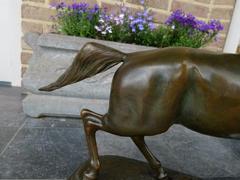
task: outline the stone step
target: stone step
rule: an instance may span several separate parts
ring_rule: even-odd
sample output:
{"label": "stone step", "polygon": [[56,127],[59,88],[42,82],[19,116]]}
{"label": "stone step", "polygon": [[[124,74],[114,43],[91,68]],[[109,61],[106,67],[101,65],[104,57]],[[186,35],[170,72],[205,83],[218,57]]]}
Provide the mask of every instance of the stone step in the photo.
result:
{"label": "stone step", "polygon": [[81,109],[86,109],[84,108],[90,109],[101,114],[105,114],[107,112],[109,100],[99,99],[92,99],[88,98],[88,99],[72,97],[62,96],[45,95],[35,94],[29,94],[23,101],[23,110],[25,114],[27,114],[32,117],[38,117],[47,116],[70,117],[79,118]]}

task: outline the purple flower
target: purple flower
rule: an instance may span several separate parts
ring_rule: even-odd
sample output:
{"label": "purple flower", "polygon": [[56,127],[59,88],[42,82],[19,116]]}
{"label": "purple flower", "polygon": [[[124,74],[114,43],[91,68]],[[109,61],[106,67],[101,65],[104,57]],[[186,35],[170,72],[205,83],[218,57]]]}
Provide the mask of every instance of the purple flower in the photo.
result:
{"label": "purple flower", "polygon": [[150,22],[148,25],[148,27],[151,29],[149,30],[154,30],[156,27],[154,23]]}
{"label": "purple flower", "polygon": [[195,21],[197,22],[196,29],[198,29],[200,31],[205,32],[209,31],[209,28],[208,23],[207,25],[204,21],[200,20]]}
{"label": "purple flower", "polygon": [[84,3],[74,3],[68,6],[69,9],[72,10],[82,12],[86,12],[88,10],[89,6],[89,4],[82,2]]}
{"label": "purple flower", "polygon": [[171,14],[166,21],[165,24],[169,26],[173,26],[175,27],[179,25],[184,27],[188,27],[192,28],[189,30],[197,30],[203,32],[210,33],[217,32],[223,30],[223,26],[220,22],[219,20],[211,20],[207,23],[201,20],[196,19],[196,17],[189,13],[190,14],[185,14],[183,11],[178,9]]}
{"label": "purple flower", "polygon": [[124,19],[125,15],[123,14],[119,14],[118,16],[114,17],[114,20],[117,25],[122,24],[124,23]]}
{"label": "purple flower", "polygon": [[144,28],[143,24],[138,24],[138,27],[141,32],[142,30],[143,32]]}
{"label": "purple flower", "polygon": [[185,16],[185,20],[184,24],[185,26],[189,26],[193,28],[196,27],[196,23],[197,25],[195,16],[191,15],[193,14],[188,14]]}
{"label": "purple flower", "polygon": [[140,0],[140,4],[144,5],[145,4],[145,0]]}
{"label": "purple flower", "polygon": [[121,9],[121,13],[123,13],[127,12],[127,7],[126,6],[122,6]]}
{"label": "purple flower", "polygon": [[210,20],[208,24],[210,28],[214,31],[220,31],[224,29],[224,27],[219,20],[215,20],[214,19]]}
{"label": "purple flower", "polygon": [[135,18],[131,15],[128,17],[130,21],[133,21],[134,19]]}
{"label": "purple flower", "polygon": [[137,16],[140,17],[142,17],[143,13],[141,12],[137,12]]}
{"label": "purple flower", "polygon": [[63,9],[67,7],[67,4],[66,3],[62,1],[63,2],[57,3],[51,3],[50,6],[57,9],[58,10],[59,9]]}
{"label": "purple flower", "polygon": [[170,25],[176,21],[177,22],[183,22],[183,19],[185,18],[183,18],[185,14],[184,13],[182,10],[178,9],[179,10],[174,11],[168,18],[165,22],[165,24]]}
{"label": "purple flower", "polygon": [[144,10],[143,15],[144,17],[148,17],[149,13],[148,15],[148,10]]}
{"label": "purple flower", "polygon": [[98,4],[95,4],[94,6],[90,11],[91,14],[94,14],[98,12],[100,8],[99,8]]}
{"label": "purple flower", "polygon": [[174,11],[168,18],[165,23],[165,24],[170,25],[175,24],[173,23],[177,23],[184,26],[189,26],[193,28],[195,27],[197,23],[196,24],[196,19],[193,15],[189,13],[190,14],[185,14],[183,11],[178,9],[179,10]]}
{"label": "purple flower", "polygon": [[131,32],[136,32],[136,30],[134,26],[131,30],[133,31]]}
{"label": "purple flower", "polygon": [[148,16],[147,19],[148,21],[152,21],[153,20],[153,16]]}

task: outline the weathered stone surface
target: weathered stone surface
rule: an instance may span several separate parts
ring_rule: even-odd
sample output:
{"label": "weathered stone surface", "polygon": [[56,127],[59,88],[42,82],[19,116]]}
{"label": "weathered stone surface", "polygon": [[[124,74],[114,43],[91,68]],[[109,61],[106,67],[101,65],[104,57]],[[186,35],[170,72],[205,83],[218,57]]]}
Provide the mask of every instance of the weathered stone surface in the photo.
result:
{"label": "weathered stone surface", "polygon": [[[21,94],[23,89],[14,87],[15,88],[10,88],[6,86],[0,86],[0,127],[5,128],[19,128],[22,124],[24,121],[25,115],[22,111],[22,107],[21,105],[23,96]],[[4,140],[1,138],[4,137],[0,135],[0,141]]]}
{"label": "weathered stone surface", "polygon": [[[79,116],[80,108],[84,107],[84,101],[90,99],[90,100],[99,99],[107,100],[109,98],[112,79],[115,72],[118,68],[120,64],[108,70],[93,77],[84,80],[75,84],[73,84],[52,92],[42,92],[38,91],[39,88],[53,82],[69,67],[77,53],[86,42],[97,42],[115,48],[124,52],[132,52],[144,50],[154,49],[149,47],[125,44],[115,42],[95,40],[95,39],[82,38],[51,34],[43,34],[40,36],[34,33],[30,33],[25,36],[25,40],[32,48],[34,52],[29,62],[29,67],[23,78],[23,87],[33,94],[37,94],[53,96],[56,97],[48,98],[45,96],[33,96],[33,95],[25,100],[23,104],[24,112],[29,115],[36,117],[47,113],[48,115]],[[94,105],[95,102],[91,103],[90,109],[96,109],[96,106],[101,106],[96,110],[102,112],[106,110],[105,101],[104,102],[104,106],[102,103]],[[81,102],[73,98],[82,98]],[[65,100],[70,106],[65,106]],[[40,104],[42,105],[44,100],[44,106],[39,106]],[[44,109],[44,113],[39,112]],[[47,102],[51,100],[51,104]],[[66,97],[65,99],[60,97]]]}
{"label": "weathered stone surface", "polygon": [[81,109],[85,108],[90,109],[96,112],[103,114],[107,112],[108,104],[108,100],[100,99],[88,98],[88,99],[73,97],[60,96],[44,95],[31,94],[26,97],[23,101],[23,111],[27,114],[32,117],[51,116],[75,117],[78,118],[80,117],[80,113]]}
{"label": "weathered stone surface", "polygon": [[18,128],[16,127],[0,127],[0,135],[1,139],[0,144],[0,155],[8,143],[14,135],[16,132]]}

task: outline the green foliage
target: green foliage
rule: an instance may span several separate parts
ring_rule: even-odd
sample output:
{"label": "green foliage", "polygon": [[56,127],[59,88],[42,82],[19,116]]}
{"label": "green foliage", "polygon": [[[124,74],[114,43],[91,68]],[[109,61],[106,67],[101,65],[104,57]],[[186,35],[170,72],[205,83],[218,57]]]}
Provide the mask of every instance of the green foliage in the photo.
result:
{"label": "green foliage", "polygon": [[98,11],[95,15],[94,13],[93,16],[90,21],[89,17],[88,19],[89,15],[87,12],[82,13],[78,13],[72,10],[66,9],[60,9],[58,13],[59,13],[57,20],[57,31],[60,33],[69,35],[74,36],[86,37],[95,38],[97,35],[97,33],[94,27],[94,26],[98,24],[99,18],[99,13]]}
{"label": "green foliage", "polygon": [[133,14],[124,5],[119,7],[119,13],[114,15],[107,13],[106,8],[102,9],[96,5],[91,9],[87,3],[73,3],[69,5],[62,2],[53,6],[57,9],[57,15],[53,19],[56,23],[57,32],[68,35],[93,38],[119,42],[136,44],[141,45],[158,47],[181,46],[197,48],[201,47],[216,39],[218,32],[224,28],[218,20],[212,20],[206,23],[197,19],[192,14],[185,14],[182,10],[177,10],[171,14],[164,25],[156,26],[154,23],[152,13],[147,7],[144,1],[142,0],[143,9]]}

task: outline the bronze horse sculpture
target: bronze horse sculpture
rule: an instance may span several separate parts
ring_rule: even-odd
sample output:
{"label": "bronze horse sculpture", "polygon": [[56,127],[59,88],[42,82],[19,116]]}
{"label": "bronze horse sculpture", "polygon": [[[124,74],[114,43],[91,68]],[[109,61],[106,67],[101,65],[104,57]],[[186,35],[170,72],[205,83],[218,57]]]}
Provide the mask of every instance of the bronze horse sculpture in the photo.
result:
{"label": "bronze horse sculpture", "polygon": [[145,157],[153,170],[155,170],[157,179],[162,179],[167,176],[162,167],[160,162],[151,152],[145,143],[144,136],[151,136],[166,132],[173,124],[180,124],[195,131],[205,134],[219,137],[232,138],[240,138],[240,55],[234,54],[221,54],[199,49],[185,48],[167,48],[131,53],[127,54],[106,46],[95,43],[86,43],[75,58],[72,64],[65,73],[58,78],[57,81],[45,87],[38,89],[42,91],[51,91],[82,80],[104,71],[122,62],[122,64],[114,75],[112,85],[108,112],[103,115],[84,109],[80,112],[83,120],[90,156],[90,163],[89,168],[84,174],[84,179],[91,180],[96,179],[99,171],[100,165],[96,141],[95,137],[96,131],[101,130],[117,135],[130,137]]}

